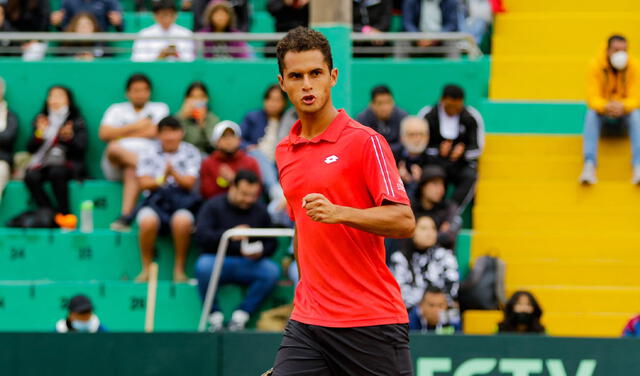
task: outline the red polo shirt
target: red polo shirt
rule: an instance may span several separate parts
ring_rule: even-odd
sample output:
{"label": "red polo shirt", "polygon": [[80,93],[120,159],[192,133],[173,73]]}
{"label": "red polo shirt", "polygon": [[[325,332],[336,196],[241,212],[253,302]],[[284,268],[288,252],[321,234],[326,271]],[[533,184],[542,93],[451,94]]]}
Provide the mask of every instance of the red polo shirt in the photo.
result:
{"label": "red polo shirt", "polygon": [[358,123],[341,110],[337,116],[323,133],[310,141],[300,137],[301,125],[299,120],[293,127],[289,136],[280,143],[276,150],[276,159],[280,174],[281,184],[288,202],[291,216],[296,223],[298,242],[298,260],[301,270],[302,277],[296,290],[292,319],[306,324],[333,327],[354,327],[389,324],[408,323],[408,318],[399,287],[385,263],[385,250],[383,237],[340,224],[325,224],[312,221],[302,207],[302,198],[310,193],[321,193],[334,204],[363,209],[382,205],[383,201],[410,205],[389,146],[385,139],[373,130]]}

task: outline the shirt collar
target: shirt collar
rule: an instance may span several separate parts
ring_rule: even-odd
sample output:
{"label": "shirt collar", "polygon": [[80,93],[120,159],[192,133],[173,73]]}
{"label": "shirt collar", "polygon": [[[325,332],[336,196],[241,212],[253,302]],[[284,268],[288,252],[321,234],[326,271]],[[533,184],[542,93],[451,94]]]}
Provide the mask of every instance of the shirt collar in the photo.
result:
{"label": "shirt collar", "polygon": [[337,115],[324,132],[310,140],[304,138],[300,136],[301,130],[301,121],[297,120],[293,126],[289,135],[289,140],[291,145],[313,143],[317,143],[324,141],[332,143],[336,142],[345,127],[350,120],[350,118],[343,109],[339,109]]}

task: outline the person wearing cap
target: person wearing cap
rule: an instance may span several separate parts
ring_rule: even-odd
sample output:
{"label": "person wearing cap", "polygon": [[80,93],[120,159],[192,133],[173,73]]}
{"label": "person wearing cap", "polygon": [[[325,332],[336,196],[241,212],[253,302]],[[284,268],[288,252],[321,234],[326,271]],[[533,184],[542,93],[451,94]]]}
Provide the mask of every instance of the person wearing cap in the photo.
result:
{"label": "person wearing cap", "polygon": [[136,173],[140,187],[145,193],[146,197],[142,203],[136,217],[139,228],[139,241],[142,260],[142,271],[136,278],[136,282],[146,282],[149,277],[149,267],[152,262],[158,233],[170,233],[173,239],[175,254],[173,277],[174,282],[186,282],[188,278],[185,273],[185,262],[195,221],[195,214],[200,203],[200,197],[193,190],[198,179],[201,159],[199,150],[195,146],[183,141],[184,133],[180,123],[175,117],[167,116],[158,123],[158,139],[150,150],[141,157],[138,163]]}
{"label": "person wearing cap", "polygon": [[241,130],[238,124],[232,121],[226,120],[219,123],[214,127],[211,139],[211,143],[215,150],[203,161],[200,172],[201,179],[200,192],[204,199],[208,199],[224,193],[228,191],[235,177],[237,171],[243,169],[252,171],[261,179],[260,169],[257,161],[240,148],[241,144]]}
{"label": "person wearing cap", "polygon": [[94,314],[94,308],[90,299],[84,295],[77,295],[72,297],[68,305],[68,313],[67,317],[59,320],[56,324],[55,331],[59,333],[81,332],[86,333],[107,332],[106,328],[101,323],[97,315]]}
{"label": "person wearing cap", "polygon": [[438,230],[438,243],[447,248],[453,249],[457,235],[461,227],[461,219],[459,215],[459,209],[455,203],[451,200],[445,199],[446,186],[445,185],[446,173],[444,169],[437,165],[429,165],[422,171],[421,178],[415,191],[413,203],[413,210],[416,217],[421,216],[428,216],[434,219]]}
{"label": "person wearing cap", "polygon": [[[238,170],[227,193],[212,198],[205,203],[198,214],[196,240],[202,251],[195,268],[200,295],[204,300],[217,253],[218,244],[224,232],[233,228],[271,228],[272,223],[266,208],[260,201],[261,183],[256,173],[249,170]],[[224,261],[220,277],[220,284],[236,284],[248,286],[247,293],[243,301],[234,311],[228,326],[230,330],[239,330],[244,328],[251,314],[255,312],[275,286],[281,274],[278,266],[269,257],[276,251],[277,243],[276,238],[260,238],[232,237]],[[224,318],[218,306],[215,302],[209,320],[211,332],[221,329]]]}
{"label": "person wearing cap", "polygon": [[415,116],[406,116],[400,123],[400,143],[392,146],[393,153],[397,163],[399,172],[409,196],[414,192],[417,184],[420,181],[423,169],[429,164],[434,163],[433,158],[426,153],[426,149],[429,141],[429,130],[427,122],[422,118]]}

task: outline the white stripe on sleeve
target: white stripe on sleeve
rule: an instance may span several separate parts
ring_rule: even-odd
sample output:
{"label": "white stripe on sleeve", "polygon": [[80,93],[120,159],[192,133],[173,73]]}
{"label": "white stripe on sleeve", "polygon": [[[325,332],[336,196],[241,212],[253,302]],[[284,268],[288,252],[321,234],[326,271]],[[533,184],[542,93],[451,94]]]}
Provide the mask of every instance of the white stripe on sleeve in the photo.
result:
{"label": "white stripe on sleeve", "polygon": [[384,181],[387,194],[391,194],[392,190],[390,192],[390,187],[385,177],[384,171],[379,153],[376,144],[374,140],[374,136],[370,137],[372,143],[374,152],[380,169],[380,172],[382,176]]}

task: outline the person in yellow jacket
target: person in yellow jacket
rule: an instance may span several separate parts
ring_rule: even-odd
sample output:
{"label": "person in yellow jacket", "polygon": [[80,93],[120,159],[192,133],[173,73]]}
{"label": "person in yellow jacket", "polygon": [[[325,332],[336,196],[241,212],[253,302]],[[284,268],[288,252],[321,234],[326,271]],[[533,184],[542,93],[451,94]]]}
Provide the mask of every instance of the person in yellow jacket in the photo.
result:
{"label": "person in yellow jacket", "polygon": [[626,38],[620,35],[613,35],[608,40],[606,53],[594,59],[589,69],[587,102],[588,110],[585,118],[583,138],[584,148],[584,167],[579,181],[584,184],[593,184],[597,182],[596,175],[598,141],[602,127],[609,128],[624,125],[628,127],[631,139],[633,172],[632,179],[632,184],[640,184],[640,109],[640,94],[638,81],[638,63],[627,54],[628,44]]}

